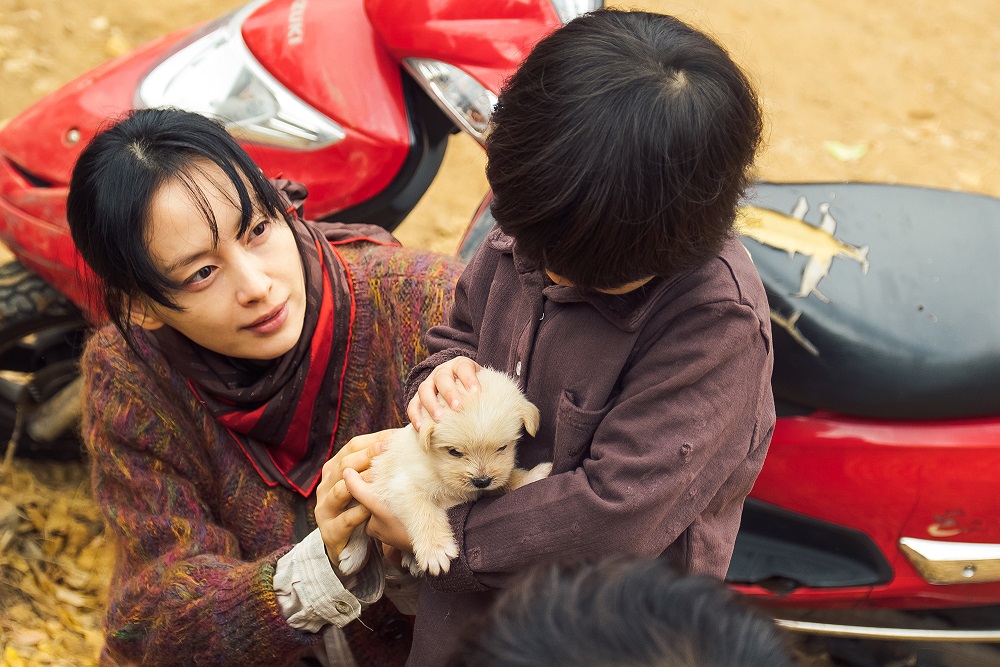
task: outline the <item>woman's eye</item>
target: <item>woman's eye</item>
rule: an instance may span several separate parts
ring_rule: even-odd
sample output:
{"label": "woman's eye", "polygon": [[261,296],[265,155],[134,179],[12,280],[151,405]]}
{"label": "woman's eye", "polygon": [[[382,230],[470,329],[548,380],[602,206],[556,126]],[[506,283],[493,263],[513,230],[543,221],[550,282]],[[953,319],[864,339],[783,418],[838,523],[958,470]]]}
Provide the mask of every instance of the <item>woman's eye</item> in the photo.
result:
{"label": "woman's eye", "polygon": [[249,231],[249,238],[254,238],[258,237],[262,235],[267,231],[268,221],[261,221]]}
{"label": "woman's eye", "polygon": [[209,278],[216,269],[214,266],[205,266],[199,270],[187,279],[186,284],[196,284]]}
{"label": "woman's eye", "polygon": [[449,454],[455,457],[460,458],[463,456],[463,453],[454,448],[449,448],[448,451]]}

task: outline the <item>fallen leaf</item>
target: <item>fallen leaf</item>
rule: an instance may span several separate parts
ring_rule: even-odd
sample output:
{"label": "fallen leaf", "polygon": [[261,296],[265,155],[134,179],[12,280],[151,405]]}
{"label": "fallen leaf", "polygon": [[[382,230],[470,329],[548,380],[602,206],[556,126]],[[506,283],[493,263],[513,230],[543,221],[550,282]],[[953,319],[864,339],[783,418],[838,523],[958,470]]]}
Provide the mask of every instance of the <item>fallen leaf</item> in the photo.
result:
{"label": "fallen leaf", "polygon": [[869,143],[863,142],[852,144],[848,144],[836,141],[825,141],[823,145],[824,150],[835,159],[842,162],[854,162],[859,160],[869,151]]}
{"label": "fallen leaf", "polygon": [[130,43],[124,35],[117,29],[113,29],[111,34],[105,42],[105,52],[112,57],[116,57],[128,52],[132,48]]}
{"label": "fallen leaf", "polygon": [[87,597],[63,587],[56,586],[54,594],[55,598],[60,601],[71,605],[78,608],[91,608],[95,606],[95,601],[91,598]]}
{"label": "fallen leaf", "polygon": [[16,505],[4,498],[0,498],[0,530],[4,530],[12,528],[20,522],[21,518],[20,513]]}
{"label": "fallen leaf", "polygon": [[49,635],[42,631],[31,629],[20,629],[14,631],[11,636],[11,642],[23,647],[30,646],[34,646],[49,638]]}
{"label": "fallen leaf", "polygon": [[18,652],[12,647],[8,645],[5,649],[4,654],[5,664],[8,667],[26,667],[26,663]]}

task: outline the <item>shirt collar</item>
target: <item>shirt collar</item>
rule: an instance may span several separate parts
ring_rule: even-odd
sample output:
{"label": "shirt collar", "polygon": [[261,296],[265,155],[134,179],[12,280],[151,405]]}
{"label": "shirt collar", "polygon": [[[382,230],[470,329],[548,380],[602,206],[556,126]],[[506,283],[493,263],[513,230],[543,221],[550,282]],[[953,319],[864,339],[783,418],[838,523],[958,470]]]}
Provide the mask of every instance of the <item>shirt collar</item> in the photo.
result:
{"label": "shirt collar", "polygon": [[541,281],[543,295],[555,303],[569,303],[584,302],[589,304],[613,325],[626,332],[630,333],[639,329],[650,315],[662,294],[669,290],[684,274],[669,278],[655,277],[644,285],[625,294],[612,295],[572,286],[554,285],[537,263],[522,258],[516,251],[514,239],[501,231],[497,226],[487,236],[486,242],[492,249],[512,255],[515,268],[525,281],[532,284]]}

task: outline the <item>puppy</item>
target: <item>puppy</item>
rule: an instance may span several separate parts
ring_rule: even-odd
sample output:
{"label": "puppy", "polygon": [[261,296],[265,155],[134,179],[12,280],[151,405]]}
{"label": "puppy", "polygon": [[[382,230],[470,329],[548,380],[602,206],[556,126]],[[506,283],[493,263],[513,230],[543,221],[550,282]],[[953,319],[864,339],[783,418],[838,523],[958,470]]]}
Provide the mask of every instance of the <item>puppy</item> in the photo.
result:
{"label": "puppy", "polygon": [[[523,395],[516,383],[507,376],[491,369],[481,368],[477,376],[482,390],[472,395],[458,382],[463,405],[460,411],[444,410],[440,423],[435,423],[425,411],[420,432],[408,425],[393,436],[386,451],[373,459],[371,465],[373,491],[403,523],[413,543],[414,553],[404,555],[403,563],[414,577],[427,572],[435,576],[449,571],[451,559],[458,557],[458,548],[447,517],[449,507],[473,500],[488,492],[503,493],[546,477],[551,470],[551,463],[539,464],[529,471],[515,467],[515,449],[523,427],[531,436],[537,432],[540,412]],[[354,533],[339,558],[341,573],[348,575],[358,571],[364,563],[369,541],[363,524]]]}

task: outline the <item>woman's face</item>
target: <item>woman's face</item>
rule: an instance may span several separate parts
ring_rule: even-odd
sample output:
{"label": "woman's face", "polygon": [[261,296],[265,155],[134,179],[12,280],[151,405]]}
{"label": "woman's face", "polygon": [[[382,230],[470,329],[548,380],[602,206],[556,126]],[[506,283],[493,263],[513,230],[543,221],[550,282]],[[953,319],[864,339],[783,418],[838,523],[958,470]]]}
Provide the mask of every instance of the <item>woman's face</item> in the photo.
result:
{"label": "woman's face", "polygon": [[256,212],[245,236],[237,238],[241,214],[235,188],[218,166],[205,160],[189,172],[191,184],[201,191],[218,224],[219,239],[216,245],[202,209],[192,196],[187,184],[175,178],[163,184],[151,203],[148,234],[150,256],[161,273],[183,285],[173,298],[183,310],[176,311],[148,302],[136,306],[132,316],[134,322],[147,329],[170,326],[201,346],[227,356],[255,360],[271,360],[284,354],[296,345],[303,329],[306,299],[302,261],[291,230],[283,220],[270,218],[263,212]]}

